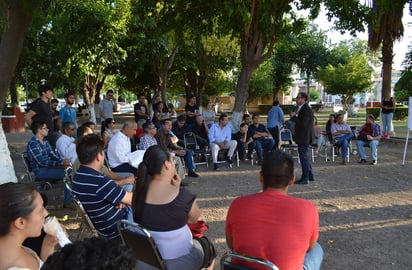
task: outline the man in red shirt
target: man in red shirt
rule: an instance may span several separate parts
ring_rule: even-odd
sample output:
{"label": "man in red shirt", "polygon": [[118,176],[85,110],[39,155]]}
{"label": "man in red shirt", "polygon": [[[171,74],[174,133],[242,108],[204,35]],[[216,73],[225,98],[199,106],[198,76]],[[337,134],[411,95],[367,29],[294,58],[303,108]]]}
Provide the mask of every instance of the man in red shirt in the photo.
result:
{"label": "man in red shirt", "polygon": [[[320,269],[323,257],[323,250],[317,242],[319,231],[319,216],[316,206],[311,202],[303,199],[287,196],[288,187],[293,185],[295,180],[293,159],[287,154],[281,151],[272,151],[265,155],[260,173],[260,181],[264,191],[255,194],[239,197],[234,200],[229,209],[226,221],[226,239],[228,247],[235,252],[269,260],[281,270],[292,270],[303,269],[307,270]],[[252,266],[261,269],[257,265]]]}

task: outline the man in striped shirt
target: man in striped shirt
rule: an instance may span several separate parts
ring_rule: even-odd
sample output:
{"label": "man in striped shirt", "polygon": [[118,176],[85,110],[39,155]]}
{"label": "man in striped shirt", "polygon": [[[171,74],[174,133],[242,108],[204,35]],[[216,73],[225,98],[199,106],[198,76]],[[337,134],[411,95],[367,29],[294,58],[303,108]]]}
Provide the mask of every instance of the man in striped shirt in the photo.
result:
{"label": "man in striped shirt", "polygon": [[79,160],[81,164],[74,177],[72,183],[72,190],[82,203],[87,213],[95,227],[99,232],[100,235],[111,239],[120,237],[116,225],[119,220],[124,219],[128,219],[132,221],[132,212],[130,207],[132,200],[132,193],[123,189],[112,180],[99,172],[103,165],[104,161],[104,142],[99,136],[92,134],[83,138],[78,144],[76,149]]}

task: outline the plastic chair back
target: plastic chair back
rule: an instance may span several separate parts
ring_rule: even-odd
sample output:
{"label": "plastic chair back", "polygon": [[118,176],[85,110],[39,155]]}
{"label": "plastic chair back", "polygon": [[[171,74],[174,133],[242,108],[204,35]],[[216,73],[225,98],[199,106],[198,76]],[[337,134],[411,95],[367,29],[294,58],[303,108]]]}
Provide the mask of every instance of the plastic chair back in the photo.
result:
{"label": "plastic chair back", "polygon": [[165,264],[159,252],[153,239],[148,231],[144,227],[137,223],[135,223],[125,220],[120,220],[117,225],[120,234],[123,242],[126,246],[130,247],[134,252],[137,259],[138,260],[157,268],[162,270],[166,270]]}

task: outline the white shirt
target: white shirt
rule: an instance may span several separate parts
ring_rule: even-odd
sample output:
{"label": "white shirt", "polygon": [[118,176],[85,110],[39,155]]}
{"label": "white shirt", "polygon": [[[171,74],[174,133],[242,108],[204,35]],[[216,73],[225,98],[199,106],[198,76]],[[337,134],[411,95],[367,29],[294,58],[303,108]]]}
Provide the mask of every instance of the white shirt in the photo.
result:
{"label": "white shirt", "polygon": [[123,132],[119,131],[120,132],[116,132],[110,140],[108,146],[107,154],[108,156],[109,165],[112,169],[124,163],[128,163],[129,159],[128,160],[128,155],[131,151],[131,145],[130,138],[126,136]]}
{"label": "white shirt", "polygon": [[56,148],[61,158],[70,160],[70,161],[73,165],[74,163],[77,158],[76,148],[76,144],[74,144],[74,140],[76,140],[72,137],[70,137],[65,134],[62,134],[56,142]]}

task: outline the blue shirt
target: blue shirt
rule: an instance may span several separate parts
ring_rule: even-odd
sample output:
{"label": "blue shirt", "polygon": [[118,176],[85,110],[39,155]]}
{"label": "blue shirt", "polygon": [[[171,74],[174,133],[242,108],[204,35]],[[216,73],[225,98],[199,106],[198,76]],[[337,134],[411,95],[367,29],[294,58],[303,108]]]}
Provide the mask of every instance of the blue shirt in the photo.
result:
{"label": "blue shirt", "polygon": [[212,143],[216,142],[221,143],[225,141],[229,142],[230,140],[231,142],[231,129],[229,125],[227,125],[222,128],[220,128],[219,123],[216,123],[212,125],[208,132],[209,142]]}
{"label": "blue shirt", "polygon": [[272,107],[268,113],[267,123],[267,127],[269,128],[273,128],[277,126],[280,127],[281,127],[283,119],[284,119],[284,114],[282,108],[279,106],[272,106]]}
{"label": "blue shirt", "polygon": [[73,178],[72,187],[74,193],[82,203],[87,213],[95,227],[99,232],[100,235],[111,239],[120,236],[116,226],[118,221],[127,217],[128,208],[118,209],[117,206],[125,196],[125,191],[112,180],[91,168],[84,166],[80,166]]}
{"label": "blue shirt", "polygon": [[33,136],[28,143],[26,151],[28,156],[29,161],[33,171],[36,174],[40,167],[53,167],[62,165],[62,160],[52,149],[48,141],[44,138],[42,144],[35,135]]}
{"label": "blue shirt", "polygon": [[61,120],[63,126],[66,122],[70,122],[74,124],[74,128],[77,128],[76,121],[77,113],[76,108],[66,106],[62,108],[59,113],[59,117]]}

